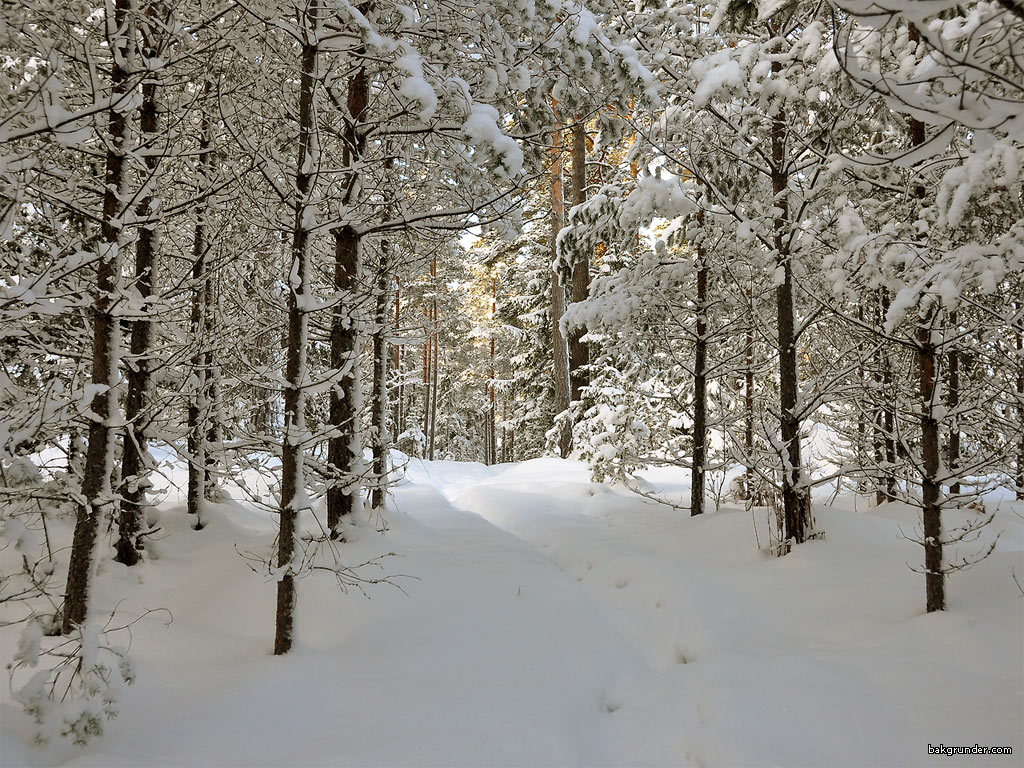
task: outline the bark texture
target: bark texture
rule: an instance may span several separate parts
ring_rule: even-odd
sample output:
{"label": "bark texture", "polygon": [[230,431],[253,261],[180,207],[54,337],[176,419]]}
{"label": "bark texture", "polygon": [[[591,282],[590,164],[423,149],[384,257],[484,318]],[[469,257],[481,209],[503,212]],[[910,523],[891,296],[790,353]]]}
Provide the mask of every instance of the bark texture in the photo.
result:
{"label": "bark texture", "polygon": [[[568,332],[568,343],[570,390],[571,401],[580,401],[583,388],[589,385],[589,376],[585,369],[589,362],[589,347],[582,339],[586,332],[586,328],[574,327]],[[571,131],[572,189],[572,206],[578,206],[587,200],[586,178],[586,136],[584,123],[581,119],[576,122]],[[584,301],[589,296],[590,280],[590,260],[585,252],[574,253],[570,291],[570,301],[574,303]]]}
{"label": "bark texture", "polygon": [[[796,356],[797,334],[796,330],[792,260],[790,249],[788,182],[785,147],[786,135],[785,116],[780,113],[773,118],[771,134],[772,154],[772,179],[774,206],[779,212],[773,223],[773,240],[777,256],[777,266],[782,272],[782,279],[776,290],[781,415],[780,430],[783,449],[782,494],[784,530],[782,538],[795,544],[803,543],[813,528],[809,492],[802,484],[799,394],[799,375]],[[772,72],[782,71],[779,62],[772,62]]]}
{"label": "bark texture", "polygon": [[[137,564],[141,558],[142,543],[139,537],[143,527],[146,492],[150,485],[149,474],[151,463],[147,447],[153,395],[152,379],[153,327],[150,302],[156,293],[159,265],[159,245],[156,223],[139,228],[136,247],[134,286],[141,301],[137,316],[131,322],[125,415],[127,424],[123,436],[122,482],[120,489],[121,502],[115,560],[129,567]],[[152,76],[142,84],[142,100],[140,108],[140,131],[148,151],[145,157],[146,177],[143,182],[148,190],[138,207],[138,215],[144,219],[152,215],[159,161],[153,145],[159,128],[156,79]],[[148,44],[143,54],[148,58],[156,57],[156,50]]]}
{"label": "bark texture", "polygon": [[[554,387],[553,411],[556,417],[568,410],[570,403],[569,360],[567,341],[561,329],[561,322],[566,306],[566,289],[558,269],[553,268],[550,276],[551,308],[551,334]],[[557,236],[564,225],[564,204],[562,174],[562,146],[561,131],[556,131],[553,139],[550,194],[551,214],[551,240],[550,249],[552,265],[558,260]],[[571,450],[571,426],[567,420],[558,425],[556,443],[561,458],[567,458]]]}
{"label": "bark texture", "polygon": [[285,654],[291,649],[296,599],[294,564],[298,511],[304,494],[303,461],[305,430],[303,380],[306,367],[306,350],[308,338],[308,319],[305,308],[309,292],[309,233],[306,227],[306,212],[310,202],[315,160],[311,155],[313,131],[313,107],[317,61],[317,45],[314,36],[317,25],[317,6],[315,2],[308,5],[304,15],[300,10],[298,22],[305,35],[302,49],[298,125],[299,136],[295,178],[296,186],[295,216],[292,231],[290,286],[287,305],[288,327],[284,398],[284,428],[281,465],[282,471],[280,521],[277,564],[280,573],[277,590],[275,655]]}
{"label": "bark texture", "polygon": [[[690,506],[691,516],[703,514],[705,510],[705,466],[707,458],[707,378],[706,374],[707,358],[708,267],[704,245],[699,245],[697,249],[696,308],[697,312],[694,367],[693,453],[691,467],[691,499]],[[704,217],[702,211],[698,215],[698,224],[703,225]]]}
{"label": "bark texture", "polygon": [[[336,434],[328,442],[328,461],[336,475],[327,492],[327,521],[331,538],[337,538],[340,522],[354,511],[360,499],[359,485],[356,479],[361,453],[358,418],[360,397],[359,354],[358,290],[360,266],[361,236],[352,226],[343,226],[334,231],[335,246],[334,282],[336,301],[331,320],[331,367],[340,371],[338,384],[330,392],[329,421]],[[361,69],[349,79],[346,105],[349,113],[345,131],[344,164],[350,169],[345,204],[351,205],[358,186],[358,163],[363,154],[364,140],[359,127],[369,106],[369,81],[365,69]]]}
{"label": "bark texture", "polygon": [[[931,311],[921,322],[918,328],[918,356],[920,383],[921,469],[923,532],[924,537],[926,588],[926,612],[945,610],[945,570],[943,562],[943,550],[941,492],[939,481],[941,450],[939,424],[935,414],[935,394],[937,382],[937,351],[932,332],[937,321],[936,311]],[[911,147],[923,145],[926,139],[924,122],[911,117],[908,121]],[[912,191],[919,204],[923,204],[926,191],[923,185],[917,184]],[[911,40],[918,40],[919,34],[912,24],[908,33]]]}
{"label": "bark texture", "polygon": [[383,508],[387,470],[387,456],[388,436],[386,427],[388,358],[387,349],[387,332],[390,301],[391,267],[388,254],[389,244],[385,240],[381,245],[381,259],[377,269],[375,291],[375,309],[373,343],[373,386],[371,406],[371,424],[373,432],[372,448],[374,485],[371,495],[371,506],[374,510]]}
{"label": "bark texture", "polygon": [[108,113],[108,140],[105,162],[103,205],[94,298],[92,308],[93,337],[91,382],[97,390],[90,404],[88,441],[81,492],[83,501],[77,507],[63,612],[62,632],[67,635],[86,622],[94,563],[96,542],[105,510],[112,506],[112,483],[115,432],[110,422],[117,408],[114,386],[117,380],[119,336],[117,319],[114,314],[121,269],[120,251],[122,202],[125,184],[125,154],[128,131],[128,113],[120,111],[129,86],[129,67],[134,58],[134,30],[130,21],[130,0],[115,0],[111,47],[121,49],[112,56],[111,75],[112,108]]}
{"label": "bark texture", "polygon": [[[204,203],[198,212],[193,239],[192,291],[190,333],[195,350],[191,362],[196,384],[188,405],[188,447],[189,457],[187,499],[187,512],[195,517],[191,526],[197,530],[203,527],[202,510],[207,488],[206,475],[210,405],[210,372],[205,348],[209,343],[211,296],[213,289],[208,261],[209,235],[207,226],[208,208]],[[211,139],[211,120],[204,106],[211,92],[211,83],[208,79],[203,89],[204,109],[200,127],[198,168],[201,185],[206,183],[206,176],[212,166]]]}

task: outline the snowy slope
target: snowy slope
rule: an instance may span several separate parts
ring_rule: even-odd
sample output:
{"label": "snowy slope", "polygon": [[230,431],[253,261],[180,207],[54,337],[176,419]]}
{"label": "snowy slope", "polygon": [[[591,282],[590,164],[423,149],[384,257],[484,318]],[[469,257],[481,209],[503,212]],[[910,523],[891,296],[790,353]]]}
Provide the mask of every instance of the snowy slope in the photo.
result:
{"label": "snowy slope", "polygon": [[[0,763],[4,766],[573,766],[891,766],[936,764],[926,744],[1014,746],[1016,755],[963,763],[1012,765],[1024,751],[1024,602],[1009,571],[1023,572],[1024,520],[1001,511],[996,524],[1006,530],[994,556],[951,581],[949,614],[922,616],[923,578],[907,568],[919,558],[918,547],[900,537],[914,516],[899,507],[867,512],[841,506],[816,513],[828,536],[776,561],[757,552],[750,513],[728,508],[700,519],[590,482],[583,465],[549,459],[490,468],[474,464],[411,461],[394,493],[384,535],[368,520],[350,529],[340,551],[347,564],[395,553],[359,573],[394,581],[343,594],[328,573],[301,580],[296,651],[284,658],[271,657],[274,584],[253,573],[238,552],[269,553],[274,537],[272,516],[242,503],[215,505],[207,529],[192,532],[173,494],[161,509],[159,557],[133,570],[107,562],[98,581],[96,611],[133,617],[152,607],[171,611],[149,614],[133,628],[138,683],[123,694],[122,713],[104,737],[83,749],[57,743],[43,750],[29,746],[30,724],[6,695],[0,706]],[[10,659],[16,636],[0,631],[0,654]],[[683,480],[659,474],[654,482],[678,492]]]}

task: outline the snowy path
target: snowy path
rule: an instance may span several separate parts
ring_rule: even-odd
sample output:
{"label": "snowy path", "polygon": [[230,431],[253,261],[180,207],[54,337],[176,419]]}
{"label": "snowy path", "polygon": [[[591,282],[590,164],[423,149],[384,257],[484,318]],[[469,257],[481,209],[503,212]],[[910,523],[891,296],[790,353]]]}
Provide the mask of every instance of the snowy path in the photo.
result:
{"label": "snowy path", "polygon": [[[767,560],[755,550],[750,516],[738,509],[692,521],[682,512],[590,484],[585,468],[563,462],[541,460],[499,468],[470,486],[442,487],[456,507],[474,512],[536,546],[567,575],[581,584],[599,605],[613,627],[645,658],[645,674],[619,677],[606,693],[617,765],[930,765],[927,743],[999,745],[1020,734],[1024,716],[1024,613],[1014,595],[1010,569],[1021,562],[1024,532],[1013,513],[999,518],[1008,525],[998,555],[953,580],[951,613],[920,616],[920,578],[907,567],[919,550],[899,534],[899,525],[911,531],[914,512],[895,511],[896,519],[824,509],[818,514],[830,537],[782,560]],[[1005,764],[1005,757],[990,757],[981,764]]]}
{"label": "snowy path", "polygon": [[[163,508],[158,556],[135,570],[107,564],[97,583],[98,611],[120,606],[128,616],[159,605],[175,615],[170,627],[156,614],[136,625],[133,646],[140,682],[124,694],[122,713],[105,737],[83,750],[60,744],[42,752],[27,745],[31,727],[12,702],[0,698],[0,762],[4,767],[72,765],[81,768],[188,766],[518,767],[529,768],[800,766],[932,766],[927,743],[1011,745],[1021,754],[1024,716],[1024,605],[1009,573],[1024,553],[1024,524],[1011,513],[995,556],[951,582],[951,612],[921,616],[921,578],[906,567],[920,552],[899,535],[899,526],[912,527],[913,512],[897,509],[868,514],[839,510],[818,511],[828,536],[776,561],[757,552],[749,513],[728,509],[698,519],[591,482],[580,464],[546,459],[490,468],[475,464],[412,462],[394,493],[386,537],[366,522],[347,531],[346,563],[394,553],[374,575],[394,575],[402,590],[380,585],[368,588],[370,599],[341,594],[329,576],[301,579],[295,651],[285,657],[270,657],[275,584],[254,575],[238,551],[269,552],[275,536],[273,516],[242,504],[216,505],[207,528],[195,533],[173,498]],[[10,658],[15,637],[0,633],[0,653]],[[1016,755],[969,763],[1011,765]]]}

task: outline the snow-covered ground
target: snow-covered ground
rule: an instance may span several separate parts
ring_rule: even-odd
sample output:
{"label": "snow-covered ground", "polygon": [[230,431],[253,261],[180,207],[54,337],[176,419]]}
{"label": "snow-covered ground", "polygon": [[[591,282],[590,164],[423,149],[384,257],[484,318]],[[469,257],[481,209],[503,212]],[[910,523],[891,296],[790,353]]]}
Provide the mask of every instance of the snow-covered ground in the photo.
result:
{"label": "snow-covered ground", "polygon": [[[0,765],[5,766],[425,766],[930,766],[949,758],[928,753],[928,746],[1013,746],[1014,756],[952,758],[962,765],[1021,765],[1024,744],[1024,598],[1012,575],[1024,582],[1024,506],[1002,502],[982,541],[1003,531],[993,556],[949,580],[949,612],[924,615],[923,576],[912,571],[922,552],[900,532],[912,533],[917,513],[894,504],[877,510],[849,496],[815,512],[826,539],[808,543],[781,560],[767,557],[756,548],[767,541],[765,514],[728,506],[701,518],[590,481],[584,465],[545,459],[488,468],[477,464],[410,461],[391,498],[384,535],[375,519],[349,528],[339,553],[350,565],[386,556],[360,575],[393,581],[343,593],[328,572],[301,579],[295,651],[285,657],[272,657],[275,584],[253,572],[240,552],[270,553],[274,537],[273,516],[246,503],[213,504],[206,529],[191,531],[180,500],[172,492],[160,507],[161,536],[148,562],[132,569],[106,562],[96,586],[96,616],[116,609],[126,620],[158,607],[133,626],[132,650],[139,681],[123,693],[120,717],[85,749],[58,743],[41,750],[30,745],[32,725],[6,692],[0,702]],[[676,497],[686,485],[683,475],[662,471],[646,479]],[[12,658],[17,632],[0,631],[0,658]]]}

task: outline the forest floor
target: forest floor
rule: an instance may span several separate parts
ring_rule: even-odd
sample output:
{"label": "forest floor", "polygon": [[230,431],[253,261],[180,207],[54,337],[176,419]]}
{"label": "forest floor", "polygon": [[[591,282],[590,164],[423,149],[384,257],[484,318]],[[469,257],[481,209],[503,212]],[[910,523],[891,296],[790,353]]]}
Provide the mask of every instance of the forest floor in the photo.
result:
{"label": "forest floor", "polygon": [[[910,541],[918,513],[896,504],[871,509],[863,498],[843,496],[814,510],[825,539],[804,544],[783,559],[766,556],[767,512],[726,505],[701,517],[590,481],[586,466],[570,461],[543,459],[494,467],[450,462],[409,462],[382,518],[355,521],[338,551],[346,565],[384,558],[357,571],[362,578],[390,580],[341,593],[333,574],[320,570],[300,581],[295,650],[285,657],[272,657],[275,583],[243,554],[270,555],[275,534],[273,514],[245,502],[211,504],[205,529],[193,531],[174,488],[158,509],[160,534],[144,564],[131,569],[106,561],[95,587],[94,615],[144,616],[133,625],[131,650],[139,680],[122,694],[120,716],[89,746],[31,746],[31,724],[5,690],[0,698],[0,766],[124,766],[483,766],[704,766],[930,766],[945,762],[928,745],[1013,747],[1013,756],[955,758],[958,765],[1020,766],[1024,742],[1024,597],[1013,576],[1024,583],[1024,505],[1002,502],[972,553],[1001,531],[997,549],[979,565],[949,578],[949,611],[924,615],[924,577],[910,568],[921,560],[921,548]],[[682,473],[659,470],[646,475],[652,487],[672,498],[688,493]],[[12,658],[17,632],[0,631],[0,655]],[[978,515],[967,510],[947,515],[947,527]]]}

